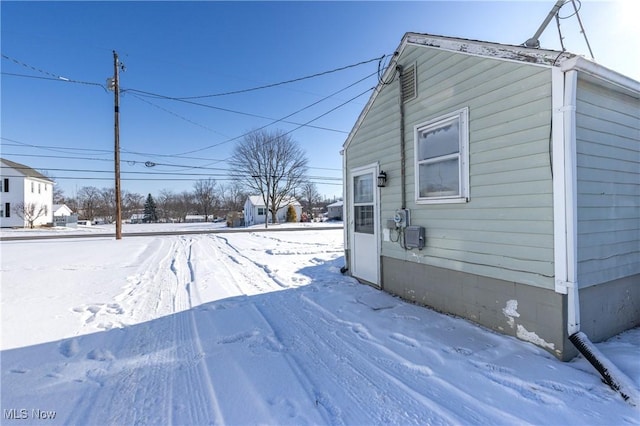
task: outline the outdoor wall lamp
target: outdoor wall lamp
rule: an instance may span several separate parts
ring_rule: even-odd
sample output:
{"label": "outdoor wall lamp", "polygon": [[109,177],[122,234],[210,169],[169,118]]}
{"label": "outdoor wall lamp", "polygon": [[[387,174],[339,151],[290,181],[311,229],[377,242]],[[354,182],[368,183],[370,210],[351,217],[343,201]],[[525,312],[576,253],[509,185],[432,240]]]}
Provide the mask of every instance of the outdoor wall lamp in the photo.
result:
{"label": "outdoor wall lamp", "polygon": [[380,187],[384,187],[386,186],[387,176],[386,172],[382,171],[380,171],[377,177],[377,186]]}

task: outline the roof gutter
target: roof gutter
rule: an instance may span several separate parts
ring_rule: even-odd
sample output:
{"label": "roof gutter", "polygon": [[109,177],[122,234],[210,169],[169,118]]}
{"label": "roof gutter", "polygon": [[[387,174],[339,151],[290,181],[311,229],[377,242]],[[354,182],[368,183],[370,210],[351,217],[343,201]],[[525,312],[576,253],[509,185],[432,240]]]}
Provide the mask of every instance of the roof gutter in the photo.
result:
{"label": "roof gutter", "polygon": [[594,62],[587,60],[582,57],[577,56],[562,62],[560,68],[563,72],[574,71],[578,71],[607,82],[616,87],[620,90],[637,98],[640,96],[640,82],[616,72]]}

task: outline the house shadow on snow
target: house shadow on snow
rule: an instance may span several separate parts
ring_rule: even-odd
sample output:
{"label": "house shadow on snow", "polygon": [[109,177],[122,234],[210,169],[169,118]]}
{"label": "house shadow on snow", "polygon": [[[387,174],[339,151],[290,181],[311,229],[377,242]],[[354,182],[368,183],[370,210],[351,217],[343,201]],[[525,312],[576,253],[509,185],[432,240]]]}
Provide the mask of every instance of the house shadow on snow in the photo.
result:
{"label": "house shadow on snow", "polygon": [[[261,422],[276,424],[325,423],[347,423],[351,420],[381,420],[387,407],[371,404],[350,413],[363,396],[354,397],[355,389],[366,395],[372,383],[389,392],[406,392],[405,386],[428,397],[427,379],[437,371],[444,378],[466,368],[478,376],[474,385],[486,383],[494,392],[519,393],[533,404],[557,394],[575,391],[573,398],[594,401],[581,388],[538,378],[533,372],[563,369],[563,364],[544,351],[526,343],[482,329],[466,321],[419,307],[359,283],[339,273],[345,259],[340,258],[298,270],[312,280],[308,285],[259,295],[233,297],[199,305],[190,309],[142,323],[1,352],[3,421],[9,421],[25,413],[33,421],[37,409],[55,411],[57,415],[47,424],[185,424],[216,423],[243,424]],[[545,397],[526,390],[526,384],[537,381]],[[400,406],[394,408],[410,417],[422,415]],[[597,385],[597,375],[578,372]],[[454,397],[443,390],[443,399]],[[490,412],[484,420],[493,421]],[[512,386],[522,381],[522,388]]]}

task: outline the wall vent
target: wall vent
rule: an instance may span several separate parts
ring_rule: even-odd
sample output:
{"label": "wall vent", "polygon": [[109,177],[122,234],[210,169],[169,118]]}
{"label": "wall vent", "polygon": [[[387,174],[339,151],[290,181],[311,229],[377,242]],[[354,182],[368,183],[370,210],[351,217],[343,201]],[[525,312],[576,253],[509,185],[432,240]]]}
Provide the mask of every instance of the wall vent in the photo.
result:
{"label": "wall vent", "polygon": [[401,83],[402,102],[406,102],[413,99],[417,97],[416,72],[416,65],[414,64],[403,69],[400,83]]}

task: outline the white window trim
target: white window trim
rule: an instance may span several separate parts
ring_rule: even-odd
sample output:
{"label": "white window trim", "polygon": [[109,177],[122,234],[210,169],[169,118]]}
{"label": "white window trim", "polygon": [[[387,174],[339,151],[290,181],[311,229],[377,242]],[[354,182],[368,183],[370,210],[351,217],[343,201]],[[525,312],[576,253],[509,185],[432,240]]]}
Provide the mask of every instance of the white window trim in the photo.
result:
{"label": "white window trim", "polygon": [[[450,113],[432,119],[414,126],[414,154],[415,188],[415,200],[416,204],[434,204],[457,203],[464,203],[468,202],[470,198],[469,193],[469,133],[468,106]],[[459,168],[459,195],[434,197],[420,197],[418,157],[418,133],[426,128],[435,127],[454,118],[458,118],[460,123],[459,148],[460,167]],[[457,154],[453,154],[452,157],[457,157]],[[444,156],[438,158],[441,159],[446,157]]]}

